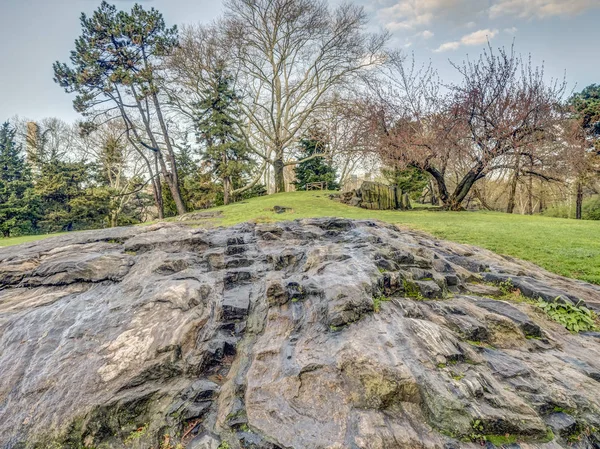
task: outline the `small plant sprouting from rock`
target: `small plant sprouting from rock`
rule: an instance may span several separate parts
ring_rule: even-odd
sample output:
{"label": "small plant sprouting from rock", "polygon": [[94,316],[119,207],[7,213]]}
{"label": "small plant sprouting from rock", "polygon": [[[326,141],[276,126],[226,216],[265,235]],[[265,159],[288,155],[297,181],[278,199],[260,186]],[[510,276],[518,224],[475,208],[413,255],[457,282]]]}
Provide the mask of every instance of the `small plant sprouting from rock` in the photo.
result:
{"label": "small plant sprouting from rock", "polygon": [[598,328],[596,322],[597,318],[596,314],[581,304],[581,301],[575,305],[565,302],[560,302],[558,297],[552,302],[547,302],[539,299],[536,305],[540,308],[553,320],[561,324],[568,330],[572,332],[592,331]]}
{"label": "small plant sprouting from rock", "polygon": [[465,374],[464,373],[460,373],[452,371],[450,371],[450,373],[453,379],[457,381],[458,381],[462,380],[465,376]]}
{"label": "small plant sprouting from rock", "polygon": [[379,312],[381,307],[381,303],[385,301],[389,301],[392,300],[384,295],[373,296],[373,304],[374,310],[375,312]]}
{"label": "small plant sprouting from rock", "polygon": [[143,425],[145,426],[140,427],[134,431],[130,433],[130,435],[124,440],[124,444],[127,445],[133,444],[134,442],[139,440],[141,438],[147,433],[148,429],[148,424]]}
{"label": "small plant sprouting from rock", "polygon": [[469,435],[468,438],[471,442],[483,442],[487,441],[487,437],[483,434],[484,428],[483,424],[482,424],[481,420],[477,419],[472,422],[471,426],[473,430]]}
{"label": "small plant sprouting from rock", "polygon": [[230,445],[226,442],[225,441],[221,442],[217,449],[230,449]]}
{"label": "small plant sprouting from rock", "polygon": [[509,278],[504,281],[498,283],[498,287],[505,296],[506,296],[510,295],[514,293],[516,289],[511,278]]}

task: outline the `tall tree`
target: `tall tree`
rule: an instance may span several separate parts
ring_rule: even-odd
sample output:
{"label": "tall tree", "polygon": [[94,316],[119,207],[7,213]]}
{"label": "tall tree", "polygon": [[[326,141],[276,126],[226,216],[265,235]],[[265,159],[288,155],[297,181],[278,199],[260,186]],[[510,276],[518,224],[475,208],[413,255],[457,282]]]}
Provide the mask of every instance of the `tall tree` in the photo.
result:
{"label": "tall tree", "polygon": [[0,231],[5,238],[15,234],[25,234],[33,232],[37,217],[36,205],[30,171],[21,152],[21,148],[16,144],[15,139],[16,130],[10,126],[6,121],[0,128]]}
{"label": "tall tree", "polygon": [[209,87],[203,92],[203,98],[197,105],[196,129],[198,138],[205,146],[204,160],[212,166],[215,174],[221,182],[223,190],[223,201],[225,205],[229,204],[232,194],[237,194],[249,187],[234,190],[234,185],[241,185],[240,179],[249,173],[254,161],[249,157],[249,152],[245,140],[239,131],[240,124],[238,103],[239,99],[232,85],[232,77],[221,68],[217,67],[212,74],[212,81]]}
{"label": "tall tree", "polygon": [[576,212],[575,219],[582,219],[582,212],[585,187],[590,185],[592,181],[597,180],[600,169],[600,85],[592,84],[570,98],[568,103],[572,112],[570,119],[565,126],[566,132],[566,140],[568,147],[568,153],[567,157],[570,162],[570,170],[575,179]]}
{"label": "tall tree", "polygon": [[285,191],[284,167],[300,162],[291,157],[290,151],[309,126],[316,113],[325,107],[334,91],[343,87],[370,68],[382,62],[381,50],[386,40],[387,35],[370,35],[363,32],[368,18],[361,8],[346,3],[332,11],[322,0],[226,0],[226,27],[237,52],[235,58],[246,101],[243,110],[246,120],[245,134],[256,152],[273,167],[276,192]]}
{"label": "tall tree", "polygon": [[136,3],[130,12],[117,11],[116,7],[104,1],[91,17],[81,14],[82,34],[77,40],[70,59],[71,66],[57,61],[54,65],[55,81],[69,93],[77,93],[73,106],[92,122],[119,118],[126,128],[128,139],[144,158],[153,183],[155,197],[160,216],[162,213],[160,180],[154,177],[153,173],[159,170],[168,186],[179,214],[185,213],[185,206],[181,198],[173,139],[161,104],[158,71],[164,56],[169,54],[177,45],[178,34],[176,27],[168,28],[165,23],[162,14],[153,8],[146,10]]}

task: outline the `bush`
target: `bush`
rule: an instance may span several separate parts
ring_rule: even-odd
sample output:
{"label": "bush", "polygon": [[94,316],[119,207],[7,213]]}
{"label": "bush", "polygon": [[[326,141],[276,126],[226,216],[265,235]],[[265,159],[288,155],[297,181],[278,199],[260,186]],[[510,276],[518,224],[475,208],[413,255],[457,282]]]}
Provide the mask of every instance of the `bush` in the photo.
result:
{"label": "bush", "polygon": [[583,202],[582,215],[584,219],[593,220],[600,220],[600,196],[597,195]]}

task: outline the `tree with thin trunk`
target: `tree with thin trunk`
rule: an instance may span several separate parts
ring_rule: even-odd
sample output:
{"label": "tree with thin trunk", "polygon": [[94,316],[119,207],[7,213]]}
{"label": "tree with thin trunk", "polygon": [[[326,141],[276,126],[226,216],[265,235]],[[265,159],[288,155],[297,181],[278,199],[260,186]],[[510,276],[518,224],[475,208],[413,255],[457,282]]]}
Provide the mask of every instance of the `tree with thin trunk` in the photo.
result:
{"label": "tree with thin trunk", "polygon": [[245,100],[243,110],[246,120],[245,135],[258,154],[273,167],[276,192],[285,192],[284,167],[301,162],[291,157],[291,150],[304,132],[313,125],[311,121],[318,111],[326,107],[333,92],[359,79],[360,75],[382,62],[382,51],[387,35],[368,35],[364,30],[368,18],[360,7],[344,4],[333,10],[322,0],[227,0],[225,18],[227,33],[236,51],[237,71]]}
{"label": "tree with thin trunk", "polygon": [[232,86],[232,79],[223,68],[215,68],[213,75],[214,79],[212,85],[203,92],[203,98],[196,106],[197,112],[196,125],[197,137],[203,144],[205,148],[203,158],[212,168],[215,175],[220,179],[223,191],[223,201],[225,205],[229,204],[232,194],[240,192],[233,189],[235,185],[239,185],[242,178],[249,173],[253,164],[244,139],[239,132],[239,120],[238,97]]}
{"label": "tree with thin trunk", "polygon": [[71,52],[71,66],[57,61],[54,65],[55,81],[69,93],[77,93],[73,107],[94,124],[119,118],[126,128],[127,138],[144,159],[152,180],[159,215],[162,216],[160,180],[152,174],[160,170],[175,203],[179,214],[185,213],[185,207],[181,197],[173,142],[161,102],[158,75],[158,68],[163,58],[177,46],[177,29],[167,27],[161,14],[153,8],[146,10],[136,4],[129,13],[120,10],[104,1],[91,17],[81,15],[82,35],[76,40],[75,50]]}

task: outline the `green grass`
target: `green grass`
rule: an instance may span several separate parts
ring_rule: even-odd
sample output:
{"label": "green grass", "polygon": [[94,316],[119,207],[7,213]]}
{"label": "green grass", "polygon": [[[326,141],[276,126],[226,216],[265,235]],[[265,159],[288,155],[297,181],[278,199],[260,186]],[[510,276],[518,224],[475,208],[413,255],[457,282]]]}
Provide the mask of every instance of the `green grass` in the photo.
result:
{"label": "green grass", "polygon": [[0,247],[11,246],[29,242],[43,239],[54,236],[61,235],[59,234],[45,234],[41,235],[32,235],[16,237],[6,238],[0,238]]}
{"label": "green grass", "polygon": [[[271,222],[313,217],[330,216],[360,219],[376,219],[429,233],[444,239],[480,246],[501,254],[508,255],[530,261],[558,274],[600,284],[600,221],[580,221],[540,216],[511,215],[497,212],[445,212],[424,209],[408,211],[371,211],[349,206],[330,200],[328,192],[294,192],[265,196],[217,208],[223,212],[223,217],[212,220],[213,224],[227,226],[246,221]],[[47,237],[43,236],[28,236],[0,240],[0,246],[12,245]],[[275,205],[293,208],[284,214],[276,214],[271,210]]]}

